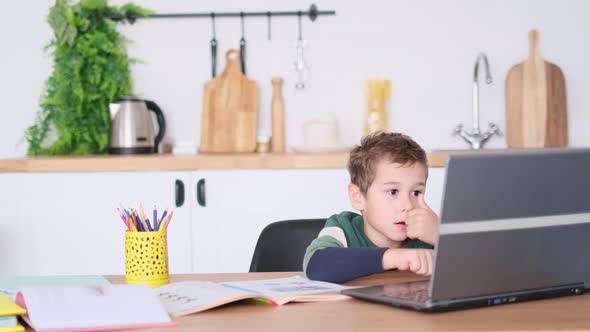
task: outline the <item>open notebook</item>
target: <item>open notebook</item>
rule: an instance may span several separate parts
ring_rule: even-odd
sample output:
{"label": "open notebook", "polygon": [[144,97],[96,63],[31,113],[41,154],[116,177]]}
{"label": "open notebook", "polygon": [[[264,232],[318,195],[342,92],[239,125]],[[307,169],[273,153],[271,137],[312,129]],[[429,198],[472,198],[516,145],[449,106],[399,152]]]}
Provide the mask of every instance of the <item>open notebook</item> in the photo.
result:
{"label": "open notebook", "polygon": [[27,314],[22,318],[37,331],[90,331],[113,330],[154,327],[174,325],[162,304],[152,289],[146,285],[111,285],[109,286],[57,286],[25,287],[19,288],[16,297],[16,303],[27,309]]}
{"label": "open notebook", "polygon": [[297,276],[286,278],[218,283],[210,282],[178,282],[159,287],[155,289],[169,313],[174,316],[180,316],[203,311],[232,302],[245,299],[256,299],[269,302],[275,305],[280,305],[290,302],[307,302],[324,301],[344,299],[350,297],[340,294],[340,291],[349,287],[326,282],[313,281]]}

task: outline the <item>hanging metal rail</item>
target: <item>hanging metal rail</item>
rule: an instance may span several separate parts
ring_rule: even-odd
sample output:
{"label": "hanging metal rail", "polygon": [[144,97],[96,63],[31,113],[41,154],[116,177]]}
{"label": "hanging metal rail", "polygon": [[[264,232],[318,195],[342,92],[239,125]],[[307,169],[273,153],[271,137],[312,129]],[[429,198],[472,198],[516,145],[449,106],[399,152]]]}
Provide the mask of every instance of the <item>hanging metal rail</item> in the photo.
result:
{"label": "hanging metal rail", "polygon": [[162,14],[152,14],[144,17],[135,15],[110,15],[109,17],[114,20],[120,21],[121,20],[126,20],[131,23],[134,23],[136,19],[155,18],[200,18],[223,17],[235,17],[258,16],[263,16],[267,17],[276,16],[308,16],[311,21],[315,21],[318,16],[323,15],[334,15],[337,13],[333,10],[319,11],[313,3],[307,11],[277,11],[255,12],[220,12],[198,13],[184,13]]}

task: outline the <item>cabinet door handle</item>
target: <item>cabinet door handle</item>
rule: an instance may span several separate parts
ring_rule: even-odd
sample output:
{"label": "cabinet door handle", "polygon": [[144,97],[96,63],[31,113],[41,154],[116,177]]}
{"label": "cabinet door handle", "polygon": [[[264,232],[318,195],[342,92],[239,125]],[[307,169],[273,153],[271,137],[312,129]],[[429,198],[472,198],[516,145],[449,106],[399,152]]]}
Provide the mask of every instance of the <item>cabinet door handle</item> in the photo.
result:
{"label": "cabinet door handle", "polygon": [[205,207],[206,205],[205,179],[201,179],[197,181],[196,189],[196,193],[197,203],[201,206]]}
{"label": "cabinet door handle", "polygon": [[184,204],[185,198],[185,190],[183,181],[177,179],[175,182],[175,203],[176,207],[180,207]]}

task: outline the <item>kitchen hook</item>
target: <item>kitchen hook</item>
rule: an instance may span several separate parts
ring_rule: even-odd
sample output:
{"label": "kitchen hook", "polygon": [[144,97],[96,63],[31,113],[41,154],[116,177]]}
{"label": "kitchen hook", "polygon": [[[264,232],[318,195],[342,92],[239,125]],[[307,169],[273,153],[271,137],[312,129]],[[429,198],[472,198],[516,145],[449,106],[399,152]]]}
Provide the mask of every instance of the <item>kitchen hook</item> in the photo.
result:
{"label": "kitchen hook", "polygon": [[267,35],[268,41],[271,41],[271,12],[269,11],[266,13],[267,17]]}
{"label": "kitchen hook", "polygon": [[298,11],[298,40],[302,40],[302,24],[301,15],[302,15],[301,11]]}
{"label": "kitchen hook", "polygon": [[240,50],[240,63],[242,72],[245,76],[246,72],[245,61],[246,41],[244,37],[244,13],[242,12],[240,13],[241,25],[241,29]]}
{"label": "kitchen hook", "polygon": [[216,75],[217,44],[216,36],[215,23],[215,13],[211,13],[212,27],[212,38],[210,42],[211,49],[212,65],[212,77],[215,77]]}

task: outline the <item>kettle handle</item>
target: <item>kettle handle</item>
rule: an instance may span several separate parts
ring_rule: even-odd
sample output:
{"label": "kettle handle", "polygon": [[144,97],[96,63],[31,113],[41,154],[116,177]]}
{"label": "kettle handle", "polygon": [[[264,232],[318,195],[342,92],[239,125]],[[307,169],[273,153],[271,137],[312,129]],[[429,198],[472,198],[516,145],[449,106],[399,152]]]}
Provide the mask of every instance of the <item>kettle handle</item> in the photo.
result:
{"label": "kettle handle", "polygon": [[146,105],[148,109],[156,114],[159,129],[157,134],[155,137],[154,148],[154,152],[158,153],[158,147],[163,138],[165,133],[166,125],[165,119],[162,111],[155,102],[147,100],[145,100]]}

